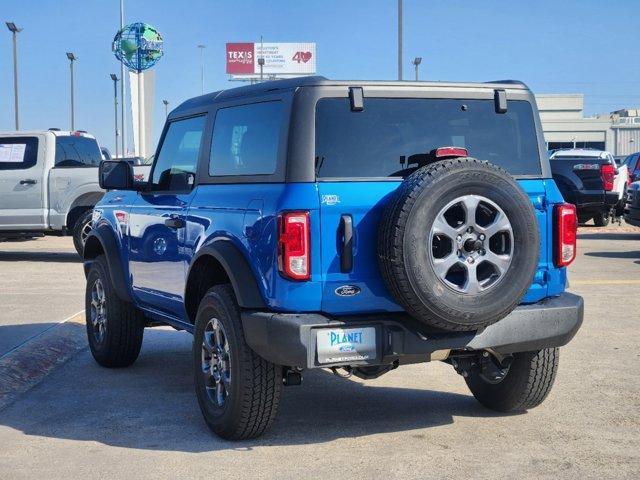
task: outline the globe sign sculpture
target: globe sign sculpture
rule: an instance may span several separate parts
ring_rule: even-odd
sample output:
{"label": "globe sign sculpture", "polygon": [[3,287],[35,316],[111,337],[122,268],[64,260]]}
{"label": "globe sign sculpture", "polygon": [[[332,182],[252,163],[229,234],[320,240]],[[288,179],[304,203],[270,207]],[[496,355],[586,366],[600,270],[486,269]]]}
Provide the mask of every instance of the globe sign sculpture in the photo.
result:
{"label": "globe sign sculpture", "polygon": [[154,66],[163,55],[163,40],[161,35],[155,28],[148,24],[138,22],[126,26],[117,33],[112,44],[112,49],[117,59],[124,63],[129,69],[139,73]]}

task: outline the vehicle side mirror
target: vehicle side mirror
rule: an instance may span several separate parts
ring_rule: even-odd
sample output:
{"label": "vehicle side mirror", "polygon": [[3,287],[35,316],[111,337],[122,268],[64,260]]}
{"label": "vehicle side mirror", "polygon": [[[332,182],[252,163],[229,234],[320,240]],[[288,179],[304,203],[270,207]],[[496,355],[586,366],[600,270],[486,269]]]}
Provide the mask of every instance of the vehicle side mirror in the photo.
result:
{"label": "vehicle side mirror", "polygon": [[127,162],[121,161],[105,160],[100,163],[99,170],[99,184],[102,189],[109,190],[135,190],[134,181],[134,174],[132,165]]}

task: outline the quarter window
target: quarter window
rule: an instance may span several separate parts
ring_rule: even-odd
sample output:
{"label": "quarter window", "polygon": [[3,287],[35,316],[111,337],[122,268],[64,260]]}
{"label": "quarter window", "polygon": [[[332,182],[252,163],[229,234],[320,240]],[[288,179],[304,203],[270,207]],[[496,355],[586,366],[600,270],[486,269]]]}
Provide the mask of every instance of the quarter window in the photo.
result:
{"label": "quarter window", "polygon": [[279,102],[267,102],[220,109],[216,115],[210,159],[209,170],[210,176],[261,175],[267,175],[275,173],[283,119],[283,104]]}
{"label": "quarter window", "polygon": [[200,116],[182,120],[174,121],[170,123],[154,166],[151,184],[151,189],[159,191],[181,191],[190,190],[194,183],[196,169],[205,122],[206,116]]}

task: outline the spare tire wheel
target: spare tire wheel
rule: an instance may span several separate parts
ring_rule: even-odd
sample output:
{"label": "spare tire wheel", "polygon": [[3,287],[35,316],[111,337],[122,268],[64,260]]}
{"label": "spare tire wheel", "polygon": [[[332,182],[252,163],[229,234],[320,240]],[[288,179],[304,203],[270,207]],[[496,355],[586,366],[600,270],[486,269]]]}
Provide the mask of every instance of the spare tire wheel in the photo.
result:
{"label": "spare tire wheel", "polygon": [[417,170],[405,179],[385,208],[379,227],[378,238],[378,257],[382,275],[388,288],[396,300],[411,315],[428,326],[450,331],[470,331],[485,327],[503,318],[518,305],[531,284],[537,268],[539,253],[539,232],[535,213],[530,199],[507,172],[489,163],[466,157],[433,162]]}

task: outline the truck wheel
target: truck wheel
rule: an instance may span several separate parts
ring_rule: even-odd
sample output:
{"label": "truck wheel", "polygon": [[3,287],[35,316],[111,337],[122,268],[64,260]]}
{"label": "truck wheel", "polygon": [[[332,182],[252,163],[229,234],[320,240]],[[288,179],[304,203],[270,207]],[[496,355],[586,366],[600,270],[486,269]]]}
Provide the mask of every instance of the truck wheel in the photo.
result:
{"label": "truck wheel", "polygon": [[225,439],[238,440],[258,437],[270,426],[276,417],[282,386],[282,368],[263,359],[253,352],[245,341],[239,309],[233,290],[230,285],[221,285],[210,288],[200,303],[196,318],[193,345],[193,353],[196,393],[199,405],[206,422],[213,432]]}
{"label": "truck wheel", "polygon": [[559,354],[559,348],[550,348],[532,352],[517,353],[513,355],[513,360],[505,376],[497,383],[486,378],[478,371],[473,371],[465,379],[470,390],[476,399],[487,408],[501,412],[522,412],[540,405],[545,400],[551,389],[557,373]]}
{"label": "truck wheel", "polygon": [[595,226],[599,227],[603,227],[607,226],[610,222],[610,217],[609,212],[603,211],[599,212],[593,217]]}
{"label": "truck wheel", "polygon": [[93,210],[89,210],[80,216],[75,223],[73,227],[73,240],[74,246],[79,255],[83,257],[85,243],[92,228],[92,216]]}
{"label": "truck wheel", "polygon": [[140,311],[134,307],[131,303],[121,300],[113,289],[105,257],[101,254],[93,262],[87,278],[85,301],[86,323],[89,347],[94,358],[102,367],[117,368],[129,366],[134,363],[138,356],[141,348],[144,329],[144,319]]}
{"label": "truck wheel", "polygon": [[491,164],[471,158],[458,158],[435,162],[417,170],[403,182],[387,205],[379,225],[378,238],[378,256],[381,273],[390,292],[409,314],[427,326],[450,331],[470,331],[485,327],[502,319],[518,305],[531,284],[537,268],[539,253],[539,228],[531,200],[507,172]]}

